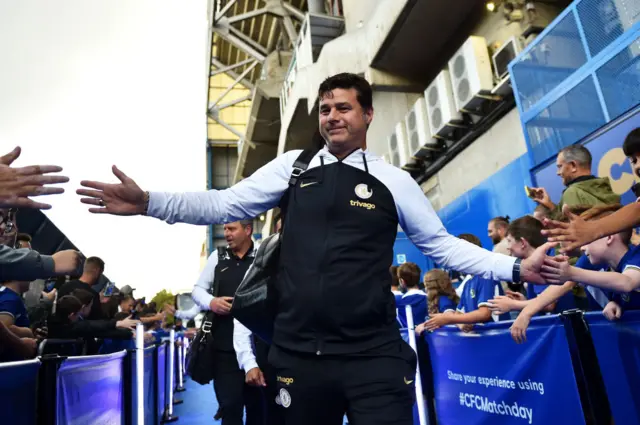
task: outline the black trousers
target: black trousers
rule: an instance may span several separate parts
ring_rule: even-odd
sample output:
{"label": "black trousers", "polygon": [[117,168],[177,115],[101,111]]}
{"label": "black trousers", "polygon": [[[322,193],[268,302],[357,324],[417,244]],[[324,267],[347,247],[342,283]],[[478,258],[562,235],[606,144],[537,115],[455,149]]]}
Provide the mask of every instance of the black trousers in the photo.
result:
{"label": "black trousers", "polygon": [[277,391],[275,387],[275,371],[267,366],[262,368],[267,384],[266,388],[251,387],[245,383],[245,372],[239,368],[235,352],[216,351],[214,358],[215,373],[213,383],[222,415],[222,425],[243,425],[243,411],[246,406],[246,425],[283,425],[282,413],[280,406],[276,405],[275,400]]}
{"label": "black trousers", "polygon": [[269,354],[269,362],[276,370],[277,375],[278,403],[282,406],[286,425],[341,425],[345,412],[351,425],[413,425],[413,406],[415,402],[415,375],[417,359],[415,353],[408,344],[400,340],[368,352],[351,355],[319,356],[288,351],[274,345]]}

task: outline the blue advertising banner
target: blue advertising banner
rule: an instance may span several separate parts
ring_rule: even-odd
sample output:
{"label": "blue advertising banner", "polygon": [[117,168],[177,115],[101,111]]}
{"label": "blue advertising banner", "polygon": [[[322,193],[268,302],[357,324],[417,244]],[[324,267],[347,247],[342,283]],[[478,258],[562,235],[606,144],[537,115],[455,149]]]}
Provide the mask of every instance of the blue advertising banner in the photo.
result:
{"label": "blue advertising banner", "polygon": [[2,412],[2,418],[0,422],[15,425],[35,425],[36,421],[37,383],[37,378],[41,363],[37,360],[10,362],[0,364],[0,412]]}
{"label": "blue advertising banner", "polygon": [[548,425],[552,424],[581,425],[585,423],[563,325],[559,316],[548,316],[533,319],[527,331],[527,342],[519,345],[512,340],[509,329],[511,322],[494,323],[476,327],[476,331],[466,334],[451,326],[423,335],[429,350],[433,373],[436,412],[439,425]]}
{"label": "blue advertising banner", "polygon": [[91,423],[100,424],[124,424],[123,363],[126,352],[105,355],[78,357],[70,357],[63,362],[58,372],[57,390],[58,394],[57,407],[57,423],[71,425],[83,425]]}
{"label": "blue advertising banner", "polygon": [[616,425],[636,425],[640,423],[640,311],[625,311],[621,319],[614,322],[607,320],[600,312],[586,313],[585,317],[590,329],[613,416]]}
{"label": "blue advertising banner", "polygon": [[[621,117],[586,139],[582,143],[588,148],[592,155],[592,172],[596,177],[609,177],[614,192],[622,196],[622,204],[634,202],[636,198],[630,189],[635,182],[640,180],[633,175],[631,167],[623,152],[622,147],[623,142],[631,130],[640,127],[640,108],[631,113]],[[560,178],[556,174],[557,169],[554,157],[550,162],[538,169],[533,171],[536,186],[545,188],[553,202],[556,203],[560,200],[564,186]]]}

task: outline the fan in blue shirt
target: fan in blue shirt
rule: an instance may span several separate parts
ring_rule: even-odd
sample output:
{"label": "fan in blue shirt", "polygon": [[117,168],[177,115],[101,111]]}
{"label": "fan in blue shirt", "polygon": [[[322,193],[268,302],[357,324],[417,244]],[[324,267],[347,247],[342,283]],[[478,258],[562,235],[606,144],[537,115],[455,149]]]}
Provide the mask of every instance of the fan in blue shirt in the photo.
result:
{"label": "fan in blue shirt", "polygon": [[[566,257],[554,258],[549,258],[545,261],[544,272],[545,279],[552,284],[565,282],[571,280],[598,287],[606,292],[611,291],[611,300],[603,310],[603,314],[610,320],[615,320],[621,317],[623,311],[640,309],[640,247],[634,246],[630,247],[631,229],[599,239],[583,247],[583,251],[592,264],[608,264],[611,271],[603,272],[582,269],[569,264]],[[591,217],[595,220],[612,214],[617,208],[613,207]]]}
{"label": "fan in blue shirt", "polygon": [[0,289],[0,321],[17,336],[23,338],[33,338],[33,334],[29,326],[30,324],[26,308],[21,295],[29,289],[29,282],[6,282]]}
{"label": "fan in blue shirt", "polygon": [[397,270],[397,275],[400,285],[407,290],[400,298],[396,298],[397,313],[399,322],[403,328],[408,328],[406,306],[411,306],[412,315],[414,327],[424,321],[427,315],[427,294],[421,291],[418,287],[421,272],[419,267],[414,263],[408,262],[399,266]]}
{"label": "fan in blue shirt", "polygon": [[427,310],[428,315],[449,312],[455,312],[459,301],[459,297],[453,287],[449,273],[440,269],[434,269],[424,274],[423,282],[427,296],[428,309]]}
{"label": "fan in blue shirt", "polygon": [[[451,325],[456,324],[464,331],[470,331],[474,324],[502,320],[509,320],[508,315],[493,315],[489,308],[489,300],[503,293],[501,285],[499,281],[487,279],[475,275],[471,279],[467,280],[462,291],[459,303],[455,312],[451,312],[431,315],[429,319],[415,330],[420,333],[424,330],[432,331],[446,325]],[[481,246],[479,239],[473,235],[464,234],[459,236],[480,246]]]}
{"label": "fan in blue shirt", "polygon": [[[518,258],[525,259],[532,255],[536,248],[540,247],[546,243],[546,239],[541,233],[543,226],[540,221],[531,216],[525,216],[515,220],[509,225],[506,238],[508,247],[510,254]],[[526,298],[522,294],[510,291],[506,296],[500,296],[490,301],[490,306],[493,312],[506,313],[512,311],[522,310],[530,304],[533,299],[537,298],[540,294],[549,289],[546,285],[538,285],[527,283],[527,293]],[[568,291],[560,297],[546,306],[535,314],[554,313],[560,313],[563,311],[576,308],[576,303],[572,291]],[[553,257],[554,253],[552,248],[547,254]]]}

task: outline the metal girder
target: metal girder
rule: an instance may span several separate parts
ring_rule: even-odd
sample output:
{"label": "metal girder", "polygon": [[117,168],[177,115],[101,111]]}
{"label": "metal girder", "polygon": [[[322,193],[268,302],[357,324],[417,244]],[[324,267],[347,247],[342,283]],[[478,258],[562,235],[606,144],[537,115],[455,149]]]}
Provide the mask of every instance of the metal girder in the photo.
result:
{"label": "metal girder", "polygon": [[209,104],[209,111],[216,105],[238,84],[253,70],[258,63],[258,61],[253,61],[253,63],[246,68],[234,81],[234,82],[227,87],[218,97],[216,100]]}
{"label": "metal girder", "polygon": [[249,94],[247,95],[222,104],[216,105],[215,107],[218,111],[235,105],[242,102],[249,100],[251,100],[253,94]]}
{"label": "metal girder", "polygon": [[230,26],[227,21],[227,18],[221,18],[219,22],[212,28],[215,33],[221,38],[226,41],[230,43],[239,49],[243,51],[257,60],[261,62],[265,60],[266,55],[261,52],[256,50],[251,44],[247,43],[243,40],[230,32]]}
{"label": "metal girder", "polygon": [[305,14],[301,11],[289,3],[283,1],[282,4],[283,8],[287,11],[289,15],[294,17],[300,21],[303,21],[305,17]]}
{"label": "metal girder", "polygon": [[292,20],[289,16],[284,16],[283,21],[284,27],[287,33],[287,34],[292,46],[295,46],[295,43],[298,35],[297,34],[295,30],[295,27]]}
{"label": "metal girder", "polygon": [[237,1],[238,0],[230,0],[216,15],[216,21],[220,18],[218,17],[224,16],[229,9],[234,6]]}
{"label": "metal girder", "polygon": [[240,67],[250,63],[251,62],[255,60],[256,59],[250,58],[247,59],[241,62],[227,66],[224,66],[220,68],[216,69],[210,73],[210,77],[224,73],[226,73]]}
{"label": "metal girder", "polygon": [[207,115],[217,123],[235,135],[240,139],[244,139],[244,134],[240,133],[239,131],[229,124],[227,123],[218,116],[215,116],[211,114]]}
{"label": "metal girder", "polygon": [[256,41],[239,30],[232,26],[229,26],[229,30],[230,34],[235,36],[242,40],[246,43],[250,45],[259,52],[263,55],[266,56],[268,53],[267,49]]}
{"label": "metal girder", "polygon": [[267,8],[260,8],[252,11],[229,17],[228,20],[229,24],[252,18],[258,16],[267,12]]}
{"label": "metal girder", "polygon": [[238,140],[233,141],[225,140],[217,140],[209,139],[208,141],[208,145],[212,147],[222,147],[233,146],[237,146],[239,142]]}
{"label": "metal girder", "polygon": [[[243,78],[240,82],[244,87],[250,90],[254,90],[254,86],[253,83],[245,78]],[[221,62],[217,59],[213,58],[211,62],[212,65],[219,69],[225,67],[226,65]],[[232,78],[237,79],[239,75],[235,71],[229,70],[225,72]]]}

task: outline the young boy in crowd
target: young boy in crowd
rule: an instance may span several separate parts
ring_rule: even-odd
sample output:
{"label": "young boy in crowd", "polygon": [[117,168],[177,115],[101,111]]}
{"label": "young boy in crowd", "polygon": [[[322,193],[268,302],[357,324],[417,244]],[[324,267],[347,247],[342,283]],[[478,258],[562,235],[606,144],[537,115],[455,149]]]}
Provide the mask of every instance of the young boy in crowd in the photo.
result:
{"label": "young boy in crowd", "polygon": [[[609,271],[603,272],[583,269],[569,264],[566,257],[561,256],[546,259],[543,268],[543,275],[549,284],[557,284],[569,281],[579,282],[598,287],[606,291],[611,291],[611,300],[602,311],[609,320],[619,319],[625,310],[635,310],[640,309],[640,246],[630,246],[631,228],[615,234],[598,239],[582,247],[582,250],[592,264],[608,263]],[[609,209],[601,208],[601,212],[591,215],[592,219],[596,220],[612,215],[619,206],[613,206]]]}
{"label": "young boy in crowd", "polygon": [[[464,286],[456,312],[450,312],[430,316],[430,319],[416,328],[416,333],[421,333],[425,330],[432,331],[446,325],[451,325],[456,324],[464,331],[471,331],[473,324],[502,320],[509,320],[509,315],[493,315],[489,308],[489,300],[499,295],[504,294],[500,282],[483,278],[479,276],[474,276],[464,282]],[[471,238],[467,235],[465,239],[476,244],[481,247],[480,241],[477,237]]]}
{"label": "young boy in crowd", "polygon": [[[546,243],[546,239],[541,233],[543,226],[541,222],[532,216],[524,216],[512,222],[509,226],[506,237],[510,254],[515,257],[525,259],[532,255],[535,250]],[[527,283],[526,292],[526,297],[520,293],[514,292],[510,292],[505,296],[498,296],[488,302],[492,311],[503,313],[522,310],[534,299],[544,291],[549,289],[547,285],[539,285]],[[561,297],[544,307],[540,313],[559,313],[563,311],[576,308],[575,300],[572,292],[570,291]]]}
{"label": "young boy in crowd", "polygon": [[405,307],[411,304],[414,327],[425,321],[427,314],[427,294],[419,289],[419,284],[421,271],[417,264],[411,262],[407,262],[400,265],[397,269],[397,277],[400,285],[405,291],[401,298],[396,300],[396,305],[398,310],[397,314],[402,327],[408,327],[406,311]]}

